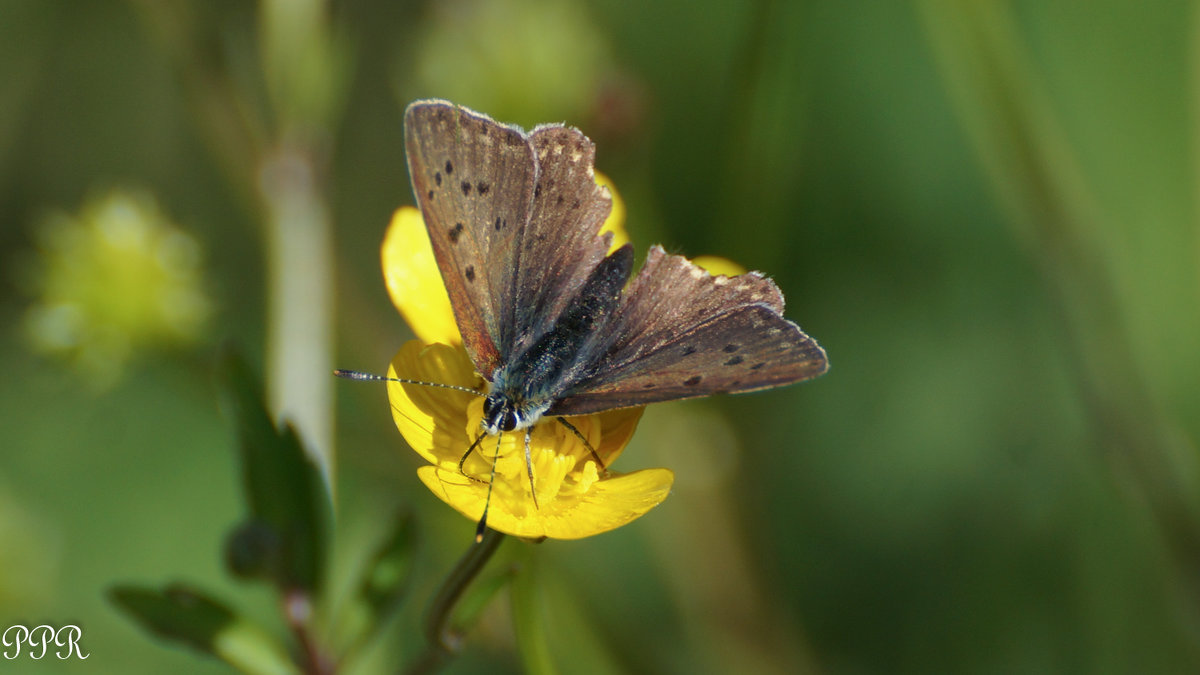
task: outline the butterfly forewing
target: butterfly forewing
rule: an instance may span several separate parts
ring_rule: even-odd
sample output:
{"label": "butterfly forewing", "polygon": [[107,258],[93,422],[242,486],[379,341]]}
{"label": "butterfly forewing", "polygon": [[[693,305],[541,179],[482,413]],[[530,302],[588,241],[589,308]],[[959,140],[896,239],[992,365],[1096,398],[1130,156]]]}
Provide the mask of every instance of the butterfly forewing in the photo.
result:
{"label": "butterfly forewing", "polygon": [[486,377],[510,354],[518,327],[512,272],[517,263],[517,253],[531,209],[538,170],[532,145],[519,129],[499,124],[489,118],[444,101],[419,101],[409,106],[405,116],[406,148],[411,179],[464,343],[478,370]]}

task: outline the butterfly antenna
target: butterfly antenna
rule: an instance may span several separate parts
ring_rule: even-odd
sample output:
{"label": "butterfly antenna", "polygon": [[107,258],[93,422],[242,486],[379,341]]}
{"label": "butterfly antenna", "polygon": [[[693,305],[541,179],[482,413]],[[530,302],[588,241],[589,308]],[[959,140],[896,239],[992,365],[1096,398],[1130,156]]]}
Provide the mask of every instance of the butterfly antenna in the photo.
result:
{"label": "butterfly antenna", "polygon": [[525,457],[530,488],[535,510],[539,508],[535,489],[531,457],[531,435],[532,427],[528,427],[525,432]]}
{"label": "butterfly antenna", "polygon": [[480,544],[487,528],[486,524],[492,491],[495,481],[496,466],[500,452],[500,444],[502,436],[498,435],[497,440],[496,452],[493,457],[491,472],[486,495],[484,509],[476,529],[475,542]]}
{"label": "butterfly antenna", "polygon": [[396,382],[404,384],[409,384],[455,390],[478,396],[484,395],[483,393],[471,388],[461,386],[402,378],[388,377],[360,371],[337,369],[332,374],[341,378],[362,381],[375,381]]}
{"label": "butterfly antenna", "polygon": [[584,435],[571,423],[561,417],[556,417],[555,419],[572,432],[575,436],[581,440],[591,455],[593,459],[597,464],[601,472],[607,472],[607,468],[604,462],[600,457],[595,449]]}

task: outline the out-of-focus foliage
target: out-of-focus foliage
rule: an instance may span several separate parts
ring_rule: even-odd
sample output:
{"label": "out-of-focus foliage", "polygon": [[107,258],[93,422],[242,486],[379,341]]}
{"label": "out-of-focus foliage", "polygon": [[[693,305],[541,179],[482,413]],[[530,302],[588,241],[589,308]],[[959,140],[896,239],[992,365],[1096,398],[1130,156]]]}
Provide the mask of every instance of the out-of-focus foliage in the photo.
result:
{"label": "out-of-focus foliage", "polygon": [[[0,605],[0,625],[45,619],[81,625],[89,662],[114,673],[219,672],[217,664],[148,641],[105,602],[102,590],[118,580],[191,580],[258,618],[275,616],[271,600],[226,580],[217,543],[239,516],[234,452],[214,405],[206,342],[169,350],[133,348],[140,364],[104,392],[82,385],[79,374],[29,349],[21,326],[42,296],[24,284],[45,213],[79,214],[93,191],[113,185],[143,185],[166,216],[195,238],[213,311],[207,334],[256,347],[267,335],[270,253],[256,163],[239,159],[274,147],[269,111],[291,101],[290,119],[323,124],[313,189],[332,221],[338,366],[381,372],[409,333],[389,302],[379,273],[378,246],[392,212],[412,200],[404,167],[401,110],[414,97],[449,96],[512,123],[571,122],[598,142],[597,166],[621,189],[634,246],[720,256],[773,276],[788,298],[788,314],[828,349],[832,368],[823,378],[787,390],[649,407],[620,469],[667,466],[677,475],[671,497],[635,524],[586,541],[544,544],[537,551],[538,588],[514,588],[517,614],[543,606],[545,637],[531,661],[516,657],[511,618],[492,602],[448,672],[508,672],[546,660],[572,672],[1193,672],[1199,664],[1195,443],[1200,432],[1200,246],[1196,199],[1197,8],[1186,2],[940,2],[538,2],[334,2],[299,29],[333,37],[325,50],[305,51],[317,80],[264,83],[264,62],[279,64],[286,35],[264,48],[258,2],[78,3],[60,1],[0,5],[0,244],[4,252],[0,345],[0,541],[29,555],[0,555],[0,577],[34,574],[14,610]],[[382,387],[338,381],[337,544],[327,591],[334,606],[360,587],[359,573],[404,507],[425,536],[400,615],[359,662],[366,673],[394,666],[421,647],[419,608],[471,538],[472,525],[429,495],[414,474],[419,461],[395,433]],[[143,302],[149,285],[123,292],[93,277],[75,287],[113,302]],[[336,99],[308,104],[303,90]]]}
{"label": "out-of-focus foliage", "polygon": [[618,74],[607,34],[596,26],[588,6],[575,0],[453,0],[449,2],[431,3],[423,10],[411,63],[399,64],[397,75],[414,77],[417,96],[443,97],[485,112],[499,120],[530,124],[557,119],[580,124],[589,113],[597,95]]}

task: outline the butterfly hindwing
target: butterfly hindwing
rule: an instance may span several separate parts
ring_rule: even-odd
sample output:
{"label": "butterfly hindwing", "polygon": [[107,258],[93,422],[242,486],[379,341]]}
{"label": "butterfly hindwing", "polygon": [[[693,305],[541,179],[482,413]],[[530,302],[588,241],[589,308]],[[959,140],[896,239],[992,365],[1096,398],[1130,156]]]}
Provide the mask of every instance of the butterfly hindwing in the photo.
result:
{"label": "butterfly hindwing", "polygon": [[668,343],[621,368],[605,372],[605,376],[586,382],[557,401],[546,413],[552,415],[588,414],[612,409],[715,394],[745,392],[793,383],[821,375],[827,367],[824,351],[795,325],[764,305],[753,305],[723,314],[679,336],[679,341]]}
{"label": "butterfly hindwing", "polygon": [[667,342],[675,340],[678,335],[722,312],[753,304],[763,304],[782,314],[784,301],[781,292],[773,282],[754,272],[733,277],[713,276],[683,256],[669,255],[659,246],[652,246],[640,271],[624,292],[621,305],[606,327],[609,342],[604,359],[605,368],[618,368]]}
{"label": "butterfly hindwing", "polygon": [[579,381],[571,384],[547,414],[570,415],[718,393],[744,392],[796,382],[822,374],[828,365],[824,351],[796,325],[782,317],[783,298],[772,281],[754,273],[732,277],[712,276],[683,257],[667,255],[660,247],[653,247],[641,272],[624,292],[620,307],[602,329],[610,336],[607,347]]}
{"label": "butterfly hindwing", "polygon": [[512,272],[517,263],[517,251],[530,215],[537,176],[537,163],[532,146],[522,131],[443,100],[413,102],[405,113],[406,146],[410,176],[466,349],[480,372],[487,378],[511,351],[517,329]]}
{"label": "butterfly hindwing", "polygon": [[606,189],[596,184],[593,167],[595,150],[591,141],[578,130],[560,125],[547,125],[536,128],[529,136],[538,161],[538,171],[530,217],[518,254],[518,266],[513,275],[517,307],[518,338],[515,346],[518,353],[542,336],[575,298],[592,272],[606,255],[611,237],[597,235],[611,209],[611,201]]}

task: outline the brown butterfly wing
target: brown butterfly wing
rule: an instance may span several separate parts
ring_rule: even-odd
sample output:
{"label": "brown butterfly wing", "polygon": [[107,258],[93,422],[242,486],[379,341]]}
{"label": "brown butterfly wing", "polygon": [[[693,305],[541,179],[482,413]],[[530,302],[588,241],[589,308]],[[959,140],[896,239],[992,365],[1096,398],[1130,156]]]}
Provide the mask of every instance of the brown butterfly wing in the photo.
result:
{"label": "brown butterfly wing", "polygon": [[531,215],[518,251],[514,277],[515,317],[519,330],[514,353],[518,353],[552,327],[553,322],[576,297],[587,279],[607,253],[611,236],[599,236],[598,232],[611,211],[611,200],[606,189],[596,184],[593,167],[595,151],[593,143],[578,130],[560,125],[540,126],[530,134],[530,141],[535,151],[539,170],[535,185]]}
{"label": "brown butterfly wing", "polygon": [[822,347],[782,316],[783,298],[773,282],[755,273],[729,277],[711,275],[683,257],[667,255],[660,247],[652,247],[644,267],[624,293],[620,307],[602,329],[607,335],[607,343],[596,348],[602,354],[550,409],[547,414],[570,415],[720,393],[744,392],[784,385],[816,377],[829,367]]}
{"label": "brown butterfly wing", "polygon": [[488,117],[444,101],[418,101],[409,106],[405,115],[406,150],[411,179],[465,346],[479,372],[487,378],[511,351],[516,330],[512,269],[518,264],[518,248],[532,209],[537,173],[537,160],[527,136],[517,128],[498,123]]}

